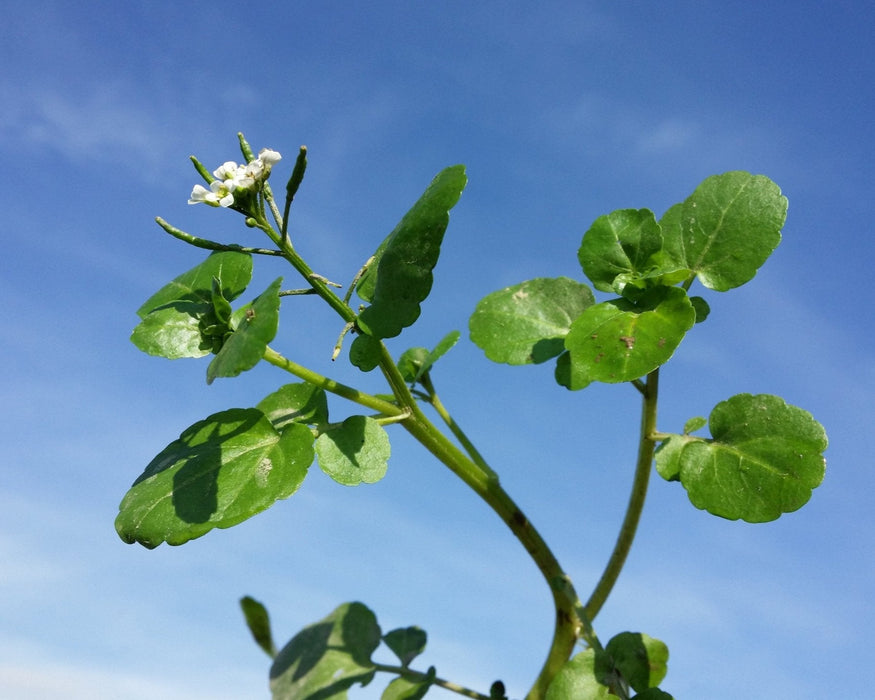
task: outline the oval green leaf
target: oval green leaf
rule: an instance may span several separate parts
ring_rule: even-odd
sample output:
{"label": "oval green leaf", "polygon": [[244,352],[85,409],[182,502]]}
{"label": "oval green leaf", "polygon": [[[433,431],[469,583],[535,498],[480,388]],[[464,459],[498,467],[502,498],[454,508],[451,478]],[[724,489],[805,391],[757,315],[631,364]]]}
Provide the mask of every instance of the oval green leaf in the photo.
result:
{"label": "oval green leaf", "polygon": [[710,415],[709,426],[713,441],[684,436],[677,445],[664,460],[663,471],[677,474],[693,505],[729,520],[743,519],[748,522],[766,522],[798,509],[809,500],[813,489],[821,483],[825,470],[824,451],[828,444],[824,429],[807,411],[787,404],[778,396],[741,394],[718,404]]}
{"label": "oval green leaf", "polygon": [[278,500],[291,496],[300,486],[314,457],[312,432],[304,425],[289,425],[280,435],[261,411],[249,408],[223,411],[193,425],[155,457],[122,500],[115,524],[119,536],[127,543],[137,542],[152,549],[163,542],[178,545],[203,535],[214,528],[231,527],[266,509]]}
{"label": "oval green leaf", "polygon": [[649,688],[658,686],[665,677],[667,672],[668,648],[664,643],[643,633],[623,632],[613,637],[605,647],[606,656],[610,658],[613,667],[632,688],[639,693]]}
{"label": "oval green leaf", "polygon": [[394,679],[387,687],[381,695],[381,700],[421,700],[426,694],[433,684],[436,677],[436,670],[433,665],[428,670],[424,677],[418,680],[401,677]]}
{"label": "oval green leaf", "polygon": [[381,632],[375,616],[364,604],[354,602],[341,605],[322,620],[302,630],[278,653],[270,670],[270,687],[273,700],[344,700],[350,687],[355,684],[368,685],[376,671],[370,657],[379,645]]}
{"label": "oval green leaf", "polygon": [[[179,276],[159,290],[138,309],[137,314],[142,320],[131,334],[131,340],[139,349],[148,354],[173,359],[188,357],[202,357],[213,351],[214,339],[203,334],[204,327],[214,315],[219,296],[228,301],[238,297],[246,288],[252,276],[252,260],[249,254],[234,252],[215,252],[203,262]],[[218,282],[214,290],[213,279]]]}
{"label": "oval green leaf", "polygon": [[560,355],[565,348],[564,341],[575,319],[594,303],[593,293],[588,286],[566,277],[553,278],[537,278],[495,292],[480,300],[469,320],[470,339],[493,361],[514,365],[537,364]]}
{"label": "oval green leaf", "polygon": [[652,211],[645,209],[622,209],[598,218],[584,235],[578,254],[578,259],[586,276],[592,281],[595,288],[601,291],[623,291],[614,286],[618,277],[628,280],[643,277],[652,266],[651,259],[662,247],[662,234]]}
{"label": "oval green leaf", "polygon": [[388,434],[376,420],[366,416],[357,415],[348,417],[341,425],[332,426],[316,439],[315,448],[320,468],[333,479],[342,485],[355,486],[364,483],[374,483],[382,479],[387,470],[387,463],[391,450]]}
{"label": "oval green leaf", "polygon": [[573,323],[565,341],[565,346],[570,353],[571,377],[576,377],[575,384],[585,384],[586,380],[611,383],[629,381],[646,375],[669,359],[687,332],[695,323],[696,313],[684,291],[676,287],[656,287],[636,304],[626,299],[618,299],[594,305],[582,313]]}
{"label": "oval green leaf", "polygon": [[279,294],[282,278],[278,278],[260,295],[250,304],[236,312],[232,321],[233,332],[229,335],[207,369],[207,384],[212,383],[216,377],[233,377],[254,367],[262,358],[269,342],[273,340],[277,332],[280,301]]}
{"label": "oval green leaf", "polygon": [[274,644],[268,612],[263,604],[249,596],[245,596],[240,601],[241,608],[247,625],[257,645],[273,659],[276,655],[277,651]]}
{"label": "oval green leaf", "polygon": [[767,177],[740,171],[733,171],[705,179],[684,202],[669,209],[660,221],[667,255],[679,266],[693,270],[704,286],[719,291],[725,291],[739,286],[750,280],[780,242],[788,204],[779,187]]}
{"label": "oval green leaf", "polygon": [[350,346],[349,354],[350,362],[364,372],[369,372],[376,368],[379,364],[381,353],[381,341],[374,337],[360,333],[353,341]]}
{"label": "oval green leaf", "polygon": [[419,316],[421,303],[429,294],[433,281],[432,271],[437,263],[444,234],[449,223],[449,211],[458,201],[467,182],[464,166],[456,165],[445,169],[438,174],[423,194],[379,247],[369,268],[362,276],[357,286],[359,296],[372,304],[361,312],[357,321],[359,328],[369,335],[382,339],[397,336],[403,328],[413,324]]}

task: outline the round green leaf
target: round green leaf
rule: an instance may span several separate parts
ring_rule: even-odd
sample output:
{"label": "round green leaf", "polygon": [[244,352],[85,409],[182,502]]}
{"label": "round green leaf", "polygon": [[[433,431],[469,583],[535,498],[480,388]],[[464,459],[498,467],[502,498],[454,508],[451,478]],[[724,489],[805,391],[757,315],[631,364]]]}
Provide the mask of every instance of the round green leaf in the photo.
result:
{"label": "round green leaf", "polygon": [[695,322],[696,313],[684,291],[676,287],[657,287],[647,293],[647,297],[636,303],[621,298],[591,306],[574,321],[565,340],[565,346],[570,353],[571,375],[578,385],[592,380],[611,383],[628,381],[644,376],[669,359],[689,329]]}
{"label": "round green leaf", "polygon": [[377,421],[368,416],[350,416],[339,425],[333,426],[317,438],[315,448],[320,468],[333,479],[342,485],[355,486],[364,483],[374,483],[382,479],[387,470],[387,463],[391,449],[387,433]]}
{"label": "round green leaf", "polygon": [[537,278],[492,293],[479,302],[469,321],[470,338],[493,361],[516,365],[541,363],[562,353],[564,349],[564,340],[574,320],[595,302],[589,286],[565,277],[555,278]]}
{"label": "round green leaf", "polygon": [[381,352],[380,345],[380,340],[369,335],[359,334],[353,341],[350,346],[349,357],[352,364],[364,372],[369,372],[378,366]]}
{"label": "round green leaf", "polygon": [[622,209],[598,218],[584,235],[578,254],[578,259],[587,277],[592,281],[595,288],[601,291],[622,291],[614,286],[618,276],[628,280],[643,276],[649,271],[652,256],[662,249],[662,234],[652,211],[645,209]]}
{"label": "round green leaf", "polygon": [[651,687],[656,687],[664,678],[667,672],[668,648],[664,643],[643,633],[623,632],[613,637],[605,647],[606,656],[610,657],[614,667],[636,692],[641,692]]}
{"label": "round green leaf", "polygon": [[291,496],[301,484],[314,457],[312,432],[304,425],[290,425],[279,434],[262,412],[256,409],[231,409],[213,415],[191,426],[154,458],[124,497],[115,524],[119,536],[127,543],[137,542],[151,549],[163,542],[178,545],[203,535],[212,529],[231,527],[266,509],[278,500]]}
{"label": "round green leaf", "polygon": [[302,382],[286,384],[260,401],[256,407],[270,420],[276,430],[280,431],[287,425],[291,423],[300,423],[314,425],[328,422],[328,406],[325,391],[309,383]]}
{"label": "round green leaf", "polygon": [[807,411],[787,404],[778,396],[741,394],[718,404],[710,414],[709,425],[713,440],[689,438],[677,456],[678,475],[693,505],[725,518],[757,522],[772,521],[784,513],[795,511],[809,500],[813,489],[821,483],[825,470],[825,461],[822,454],[828,443],[824,429]]}
{"label": "round green leaf", "polygon": [[767,177],[739,171],[708,177],[683,204],[672,207],[660,221],[666,252],[679,266],[693,270],[704,286],[719,291],[725,291],[739,286],[750,280],[780,242],[787,211],[787,201],[778,186]]}
{"label": "round green leaf", "polygon": [[278,278],[260,295],[250,304],[235,313],[232,323],[234,329],[224,342],[220,350],[208,366],[207,375],[207,384],[212,383],[216,377],[233,377],[255,366],[262,358],[269,342],[273,340],[277,332],[280,301],[279,294],[282,278]]}
{"label": "round green leaf", "polygon": [[374,614],[363,604],[355,602],[341,605],[324,619],[302,630],[278,653],[270,670],[270,686],[273,700],[342,700],[347,697],[346,690],[356,683],[367,686],[376,672],[371,656],[380,643],[380,629]]}
{"label": "round green leaf", "polygon": [[372,304],[361,312],[357,321],[359,328],[369,335],[382,339],[397,336],[403,328],[413,324],[419,316],[421,303],[429,294],[433,281],[432,271],[437,264],[442,240],[449,222],[449,211],[458,201],[467,182],[464,166],[456,165],[445,169],[438,174],[423,194],[379,247],[369,268],[362,276],[357,286],[359,296]]}
{"label": "round green leaf", "polygon": [[549,686],[546,695],[546,700],[569,700],[573,698],[577,700],[608,700],[616,696],[612,695],[607,687],[599,682],[595,674],[595,652],[591,648],[577,654],[564,664]]}

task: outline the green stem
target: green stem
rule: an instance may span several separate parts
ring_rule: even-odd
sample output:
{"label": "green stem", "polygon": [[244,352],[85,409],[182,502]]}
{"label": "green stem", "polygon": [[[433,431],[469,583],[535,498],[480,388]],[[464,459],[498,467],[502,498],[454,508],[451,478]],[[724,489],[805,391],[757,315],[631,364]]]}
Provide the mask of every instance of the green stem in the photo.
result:
{"label": "green stem", "polygon": [[448,427],[471,458],[478,466],[494,475],[497,480],[497,476],[455,420],[444,406],[434,389],[433,384],[427,372],[426,373],[419,380],[426,392],[428,401]]}
{"label": "green stem", "polygon": [[283,252],[279,250],[247,247],[234,244],[223,244],[189,234],[171,225],[160,217],[156,217],[156,221],[163,230],[172,236],[187,243],[199,248],[217,251],[225,251],[247,253],[275,256],[283,256]]}
{"label": "green stem", "polygon": [[637,461],[630,497],[625,516],[613,551],[602,575],[583,609],[587,620],[593,620],[598,614],[608,597],[622,569],[633,542],[645,501],[655,446],[653,438],[656,428],[659,372],[658,368],[648,375],[642,392],[643,398],[641,428]]}
{"label": "green stem", "polygon": [[[415,682],[428,680],[428,674],[405,667],[374,663],[374,666],[377,671],[385,672],[404,677]],[[469,698],[476,700],[490,700],[490,697],[447,680],[437,677],[432,680],[432,684],[463,696]]]}
{"label": "green stem", "polygon": [[556,615],[554,634],[546,660],[532,688],[526,696],[527,700],[541,700],[545,695],[549,684],[570,656],[581,633],[582,625],[575,609],[579,602],[571,584],[556,585],[556,581],[568,581],[556,558],[544,540],[513,500],[503,489],[491,470],[482,468],[466,455],[428,420],[417,405],[412,404],[410,418],[402,422],[408,432],[470,487],[497,513],[525,548],[547,582],[554,600]]}
{"label": "green stem", "polygon": [[386,416],[401,418],[406,416],[407,411],[395,404],[358,390],[326,377],[286,358],[267,346],[263,356],[264,360],[294,375],[315,386],[372,409]]}

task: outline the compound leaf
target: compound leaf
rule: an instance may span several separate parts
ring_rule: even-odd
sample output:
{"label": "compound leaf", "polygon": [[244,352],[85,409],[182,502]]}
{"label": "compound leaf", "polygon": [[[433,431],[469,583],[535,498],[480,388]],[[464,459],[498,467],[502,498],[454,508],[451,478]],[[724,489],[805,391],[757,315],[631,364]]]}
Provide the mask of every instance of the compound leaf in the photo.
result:
{"label": "compound leaf", "polygon": [[397,336],[403,328],[413,324],[419,316],[421,302],[429,295],[433,280],[432,272],[437,262],[443,237],[449,222],[449,211],[458,201],[467,181],[464,166],[456,165],[445,169],[436,176],[423,194],[379,247],[370,266],[358,282],[357,291],[360,297],[372,304],[361,312],[357,321],[359,328],[369,335],[381,339]]}
{"label": "compound leaf", "polygon": [[273,700],[346,700],[348,689],[355,684],[368,685],[376,672],[371,656],[380,643],[380,629],[375,616],[364,604],[354,602],[341,605],[321,621],[307,627],[293,637],[275,658],[270,671],[270,685]]}
{"label": "compound leaf", "polygon": [[685,267],[694,272],[705,287],[719,291],[727,291],[749,281],[779,243],[787,211],[787,201],[778,186],[767,177],[740,171],[733,171],[705,179],[684,202],[669,209],[660,221],[666,253],[678,267]]}
{"label": "compound leaf", "polygon": [[223,342],[221,348],[208,367],[207,374],[207,384],[212,383],[216,377],[233,377],[255,366],[262,358],[268,343],[272,341],[277,332],[280,301],[279,294],[282,278],[278,278],[268,288],[252,302],[235,313],[232,319],[232,331]]}
{"label": "compound leaf", "polygon": [[178,546],[213,529],[231,527],[270,507],[275,501],[291,496],[301,484],[314,457],[312,432],[304,425],[289,426],[280,435],[258,409],[230,409],[210,416],[186,429],[179,438],[157,455],[123,498],[115,524],[119,536],[127,543],[137,542],[151,549],[163,542]]}
{"label": "compound leaf", "polygon": [[657,469],[664,478],[680,479],[693,505],[727,519],[742,519],[749,522],[764,522],[774,520],[784,513],[795,511],[809,500],[813,489],[821,483],[825,470],[825,461],[822,454],[828,443],[824,429],[807,411],[787,404],[778,396],[739,394],[715,406],[708,420],[713,440],[707,440],[690,436],[673,436],[661,446],[657,458]]}
{"label": "compound leaf", "polygon": [[387,463],[391,449],[387,433],[377,421],[367,416],[356,415],[348,417],[341,425],[332,426],[316,439],[315,448],[320,468],[333,479],[342,485],[355,486],[364,483],[374,483],[382,479],[387,470]]}
{"label": "compound leaf", "polygon": [[493,361],[516,365],[541,363],[562,353],[564,349],[564,340],[576,318],[594,303],[593,295],[588,286],[565,277],[553,278],[537,278],[492,293],[478,303],[469,321],[470,338]]}
{"label": "compound leaf", "polygon": [[219,341],[224,329],[216,313],[217,306],[224,307],[222,303],[235,299],[246,289],[252,274],[251,255],[235,252],[215,252],[203,262],[179,276],[159,290],[138,309],[137,314],[142,319],[132,333],[131,340],[139,349],[148,354],[173,359],[188,357],[202,357],[215,350],[217,328]]}
{"label": "compound leaf", "polygon": [[586,309],[572,324],[565,341],[565,346],[570,354],[570,378],[568,380],[569,368],[563,366],[566,380],[559,382],[571,388],[585,386],[588,381],[598,381],[611,383],[629,381],[645,375],[668,360],[687,332],[695,323],[696,313],[684,291],[677,287],[657,287],[648,291],[636,304],[623,298],[597,304]]}

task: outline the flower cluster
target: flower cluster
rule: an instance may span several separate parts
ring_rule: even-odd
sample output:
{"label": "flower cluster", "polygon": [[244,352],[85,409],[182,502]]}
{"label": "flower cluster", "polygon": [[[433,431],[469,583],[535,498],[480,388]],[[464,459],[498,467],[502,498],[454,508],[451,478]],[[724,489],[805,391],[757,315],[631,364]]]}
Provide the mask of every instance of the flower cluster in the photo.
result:
{"label": "flower cluster", "polygon": [[239,165],[233,161],[227,161],[212,173],[216,179],[209,183],[209,189],[199,184],[195,185],[188,201],[189,204],[203,203],[216,207],[231,207],[234,203],[235,192],[242,194],[250,191],[258,184],[267,179],[274,164],[281,160],[281,155],[276,151],[264,148],[260,151],[258,157],[251,162]]}

